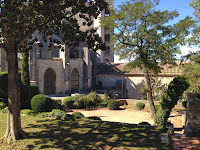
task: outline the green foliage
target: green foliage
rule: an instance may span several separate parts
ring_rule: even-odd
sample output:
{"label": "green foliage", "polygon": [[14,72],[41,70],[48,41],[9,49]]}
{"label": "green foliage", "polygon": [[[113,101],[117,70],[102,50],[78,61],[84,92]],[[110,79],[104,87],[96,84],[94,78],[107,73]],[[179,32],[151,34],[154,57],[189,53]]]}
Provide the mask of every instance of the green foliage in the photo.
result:
{"label": "green foliage", "polygon": [[[103,18],[102,17],[101,26],[106,27],[111,30],[116,29],[118,32],[114,35],[112,39],[112,43],[115,44],[115,54],[119,55],[121,60],[122,59],[130,60],[134,58],[134,63],[133,61],[129,68],[133,69],[132,66],[138,67],[142,70],[146,70],[156,72],[160,72],[161,68],[158,64],[159,61],[162,64],[170,63],[168,64],[174,64],[176,53],[179,53],[179,48],[178,44],[183,44],[186,39],[185,37],[190,33],[189,31],[194,22],[190,17],[187,17],[183,20],[176,24],[169,24],[167,23],[175,18],[179,15],[177,11],[172,11],[164,10],[166,11],[155,10],[157,3],[149,1],[126,1],[116,9],[112,11],[111,16]],[[170,57],[166,57],[167,54]]]}
{"label": "green foliage", "polygon": [[66,113],[63,111],[59,109],[53,109],[51,112],[52,117],[55,117],[57,119],[64,119],[64,117]]}
{"label": "green foliage", "polygon": [[92,120],[95,120],[102,121],[100,117],[94,116],[90,117],[86,117]]}
{"label": "green foliage", "polygon": [[[21,108],[24,109],[29,108],[27,109],[31,108],[30,104],[31,102],[31,98],[36,95],[39,94],[39,88],[36,86],[30,86],[30,95],[30,99],[28,99],[27,92],[29,93],[27,90],[29,88],[25,86],[25,84],[24,86],[20,80],[20,98]],[[8,73],[6,72],[0,72],[0,83],[3,83],[1,84],[0,85],[0,98],[4,98],[4,101],[7,105],[8,101],[7,103],[8,95]],[[21,76],[21,74],[19,71],[19,76]]]}
{"label": "green foliage", "polygon": [[145,108],[145,104],[141,102],[137,103],[136,104],[136,108],[141,111],[142,110]]}
{"label": "green foliage", "polygon": [[0,90],[4,91],[6,94],[8,91],[8,73],[6,72],[0,72],[0,84],[1,82],[0,86]]}
{"label": "green foliage", "polygon": [[[22,67],[21,76],[21,80],[22,84],[26,87],[29,87],[30,86],[30,82],[29,69],[28,59],[29,57],[29,52],[27,51],[25,52],[23,52],[22,55],[23,55],[22,58]],[[28,90],[30,89],[26,89]],[[26,91],[28,92],[30,91]]]}
{"label": "green foliage", "polygon": [[165,108],[159,107],[156,114],[155,121],[156,124],[159,125],[160,128],[164,129],[167,124],[167,121],[169,117],[170,113],[170,111],[169,110]]}
{"label": "green foliage", "polygon": [[75,112],[71,114],[77,119],[83,118],[85,116],[80,112]]}
{"label": "green foliage", "polygon": [[[156,101],[161,101],[162,97],[162,96],[166,90],[167,88],[167,84],[162,84],[161,79],[159,79],[155,77],[152,77],[150,78],[152,91],[153,100]],[[147,93],[146,86],[145,82],[141,87],[139,91],[142,97],[141,99],[146,100],[147,100],[147,96],[146,92]]]}
{"label": "green foliage", "polygon": [[22,53],[22,64],[21,79],[21,85],[22,83],[21,88],[20,95],[21,103],[21,107],[22,109],[29,108],[30,108],[31,99],[30,98],[30,83],[29,68],[28,60],[29,56],[29,52],[27,51],[26,51]]}
{"label": "green foliage", "polygon": [[[115,29],[118,31],[113,35],[111,44],[115,45],[114,50],[115,54],[119,55],[120,59],[124,59],[130,62],[126,65],[127,71],[131,71],[135,68],[139,69],[144,72],[147,86],[147,92],[150,109],[153,117],[155,114],[155,107],[154,109],[151,87],[150,83],[148,78],[150,73],[157,73],[161,72],[162,65],[169,64],[175,65],[176,58],[176,54],[180,52],[180,45],[185,44],[187,37],[190,33],[190,29],[194,22],[191,17],[186,17],[185,19],[180,21],[176,24],[167,24],[179,15],[177,11],[169,11],[167,10],[163,11],[154,9],[159,4],[155,1],[146,0],[138,1],[133,1],[126,1],[116,9],[111,11],[111,16],[102,18],[101,21],[101,26],[107,28],[111,30]],[[131,62],[129,61],[134,60]]]}
{"label": "green foliage", "polygon": [[52,117],[52,113],[50,112],[40,112],[42,113],[38,113],[37,116],[43,118]]}
{"label": "green foliage", "polygon": [[83,94],[67,97],[64,99],[62,105],[63,105],[67,108],[70,109],[77,108],[81,109],[85,108],[89,108],[97,106],[101,104],[102,102],[103,104],[103,101],[100,96],[96,93],[94,92],[90,92],[88,96]]}
{"label": "green foliage", "polygon": [[200,40],[199,36],[200,30],[200,1],[198,0],[193,0],[190,4],[191,8],[192,6],[194,10],[194,14],[196,18],[195,19],[196,23],[197,22],[196,26],[194,26],[193,33],[190,39],[189,40],[190,44],[192,45],[196,45],[200,46]]}
{"label": "green foliage", "polygon": [[6,104],[7,103],[8,95],[7,93],[0,89],[0,98],[3,98],[3,100]]}
{"label": "green foliage", "polygon": [[0,110],[2,113],[8,113],[8,107],[3,108],[5,109]]}
{"label": "green foliage", "polygon": [[34,97],[36,95],[40,94],[39,89],[39,87],[37,86],[30,86],[30,98],[31,100],[33,96]]}
{"label": "green foliage", "polygon": [[34,111],[29,109],[24,109],[19,112],[22,114],[30,115],[34,114]]}
{"label": "green foliage", "polygon": [[37,113],[42,112],[48,112],[52,111],[53,108],[56,108],[57,103],[54,99],[53,101],[49,96],[43,94],[39,94],[39,95],[34,96],[31,101],[31,107],[33,111]]}
{"label": "green foliage", "polygon": [[161,105],[155,105],[156,111],[157,112],[160,106]]}
{"label": "green foliage", "polygon": [[66,106],[66,108],[71,109],[75,108],[74,107],[74,98],[70,96],[71,97],[67,97],[63,100],[62,105]]}
{"label": "green foliage", "polygon": [[101,102],[101,98],[100,97],[97,93],[92,91],[92,93],[91,91],[88,95],[88,100],[92,102],[94,106],[96,106]]}
{"label": "green foliage", "polygon": [[74,104],[75,108],[77,108],[81,109],[86,108],[88,100],[88,97],[85,95],[80,96],[76,101],[75,99]]}
{"label": "green foliage", "polygon": [[189,87],[189,82],[185,79],[187,78],[181,77],[175,77],[172,82],[169,83],[167,91],[164,94],[162,98],[162,101],[158,110],[156,114],[155,121],[155,123],[159,125],[161,127],[165,127],[165,126],[167,123],[167,119],[168,119],[172,109],[177,103],[180,98],[181,98],[184,91]]}
{"label": "green foliage", "polygon": [[143,100],[147,100],[147,95],[146,84],[142,84],[142,86],[140,88],[139,92],[141,95],[141,99]]}
{"label": "green foliage", "polygon": [[187,59],[187,63],[184,63],[183,68],[183,74],[187,77],[190,82],[190,86],[184,93],[181,100],[182,102],[187,100],[187,93],[196,93],[200,92],[200,77],[199,79],[200,73],[200,51],[196,51],[198,52],[190,53],[184,57]]}
{"label": "green foliage", "polygon": [[112,99],[108,100],[107,108],[111,110],[118,110],[119,109],[119,105],[118,101],[114,100],[115,99]]}
{"label": "green foliage", "polygon": [[8,101],[8,76],[7,72],[0,72],[0,84],[1,82],[0,87],[0,98],[3,98],[4,100],[4,104],[5,102],[7,106],[8,102],[7,99]]}
{"label": "green foliage", "polygon": [[6,104],[2,102],[0,102],[0,110],[4,109],[6,106]]}

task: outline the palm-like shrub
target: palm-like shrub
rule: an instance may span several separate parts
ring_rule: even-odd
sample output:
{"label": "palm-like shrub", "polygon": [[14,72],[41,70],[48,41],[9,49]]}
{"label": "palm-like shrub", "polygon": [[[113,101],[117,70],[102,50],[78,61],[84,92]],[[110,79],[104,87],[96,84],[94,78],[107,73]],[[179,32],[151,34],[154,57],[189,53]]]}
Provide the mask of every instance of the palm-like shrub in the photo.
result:
{"label": "palm-like shrub", "polygon": [[118,101],[111,99],[109,101],[108,99],[108,104],[107,105],[108,109],[113,110],[118,110],[119,109],[119,105]]}

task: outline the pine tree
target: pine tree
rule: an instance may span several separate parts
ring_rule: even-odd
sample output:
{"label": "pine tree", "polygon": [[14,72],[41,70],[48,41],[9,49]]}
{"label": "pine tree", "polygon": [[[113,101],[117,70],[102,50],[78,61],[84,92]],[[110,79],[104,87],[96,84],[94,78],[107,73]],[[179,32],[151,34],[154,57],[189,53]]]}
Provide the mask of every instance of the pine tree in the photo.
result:
{"label": "pine tree", "polygon": [[26,51],[22,53],[23,57],[22,55],[22,66],[21,79],[22,85],[21,89],[23,92],[22,94],[22,91],[20,97],[21,99],[21,108],[30,108],[30,82],[29,67],[29,62],[28,64],[29,57],[29,53],[30,52]]}

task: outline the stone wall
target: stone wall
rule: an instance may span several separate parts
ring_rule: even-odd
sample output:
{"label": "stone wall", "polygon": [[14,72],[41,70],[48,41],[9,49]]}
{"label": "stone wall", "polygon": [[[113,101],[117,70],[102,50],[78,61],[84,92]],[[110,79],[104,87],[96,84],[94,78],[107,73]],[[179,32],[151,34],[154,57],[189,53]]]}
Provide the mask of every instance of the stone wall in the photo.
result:
{"label": "stone wall", "polygon": [[185,129],[184,134],[185,132],[186,136],[195,136],[200,133],[200,93],[188,93],[187,97],[188,97],[187,105],[186,116]]}
{"label": "stone wall", "polygon": [[[139,91],[141,87],[145,82],[145,80],[144,76],[140,75],[133,75],[135,76],[129,75],[109,74],[97,74],[96,85],[99,86],[100,86],[99,83],[101,83],[101,87],[99,87],[103,90],[111,91],[116,91],[116,93],[121,92],[122,83],[123,83],[124,97],[116,97],[119,98],[124,98],[135,99],[140,100],[141,99],[141,95],[139,92]],[[160,77],[157,77],[162,80],[162,84],[168,84],[172,81],[174,77],[172,76],[164,76]]]}

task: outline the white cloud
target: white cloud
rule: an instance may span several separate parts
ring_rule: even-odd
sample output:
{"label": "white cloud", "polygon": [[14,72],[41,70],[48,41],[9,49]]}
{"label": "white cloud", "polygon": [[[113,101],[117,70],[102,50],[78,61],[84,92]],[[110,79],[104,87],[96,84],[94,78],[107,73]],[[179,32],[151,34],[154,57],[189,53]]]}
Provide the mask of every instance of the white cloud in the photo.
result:
{"label": "white cloud", "polygon": [[127,61],[123,59],[124,60],[119,60],[119,56],[115,55],[114,56],[114,63],[127,63],[129,61]]}
{"label": "white cloud", "polygon": [[197,52],[195,51],[200,50],[198,47],[192,47],[186,46],[182,46],[181,49],[181,55],[183,56],[189,54],[189,52]]}

